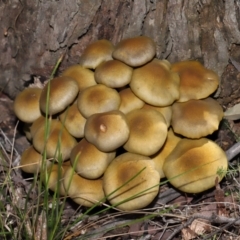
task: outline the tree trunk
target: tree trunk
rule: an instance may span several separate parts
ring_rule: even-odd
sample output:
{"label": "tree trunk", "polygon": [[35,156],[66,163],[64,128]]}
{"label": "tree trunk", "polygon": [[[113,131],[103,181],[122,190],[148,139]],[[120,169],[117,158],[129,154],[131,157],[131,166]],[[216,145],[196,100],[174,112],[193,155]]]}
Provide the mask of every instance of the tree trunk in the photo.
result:
{"label": "tree trunk", "polygon": [[[240,1],[236,0],[156,0],[117,0],[113,1],[105,0],[92,0],[84,1],[74,0],[70,1],[56,0],[43,1],[31,0],[3,0],[0,6],[0,14],[1,22],[0,33],[2,37],[0,48],[1,52],[0,61],[2,72],[0,76],[0,88],[12,98],[27,85],[34,75],[38,75],[44,78],[48,78],[58,58],[63,54],[65,56],[61,66],[60,71],[70,65],[78,63],[79,57],[87,45],[96,40],[104,38],[109,39],[115,44],[124,38],[143,35],[153,38],[157,45],[157,57],[161,59],[165,58],[172,62],[189,59],[196,59],[203,63],[206,67],[215,70],[219,76],[223,76],[222,86],[216,94],[222,98],[222,104],[229,104],[225,100],[226,96],[233,93],[239,97],[240,89],[235,88],[239,85],[240,77],[238,73],[240,62]],[[224,79],[230,76],[224,72],[229,62],[233,63],[231,79]],[[224,90],[228,88],[227,94],[223,90],[220,94],[220,89]]]}

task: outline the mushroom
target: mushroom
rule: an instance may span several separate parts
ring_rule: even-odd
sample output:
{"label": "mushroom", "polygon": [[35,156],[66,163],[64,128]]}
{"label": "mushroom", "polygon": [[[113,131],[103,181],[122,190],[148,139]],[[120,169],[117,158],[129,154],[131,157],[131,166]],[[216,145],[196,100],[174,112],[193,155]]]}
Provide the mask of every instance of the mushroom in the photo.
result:
{"label": "mushroom", "polygon": [[62,113],[59,115],[60,120],[63,124],[70,134],[76,138],[80,138],[84,137],[84,129],[86,121],[86,120],[82,115],[80,112],[76,103],[75,103],[70,106]]}
{"label": "mushroom", "polygon": [[45,171],[41,171],[41,176],[40,178],[45,186],[49,189],[55,192],[59,193],[60,196],[65,196],[66,194],[66,192],[63,183],[63,176],[64,174],[70,166],[70,162],[68,161],[66,162],[64,162],[61,164],[52,163]]}
{"label": "mushroom", "polygon": [[161,113],[163,116],[165,120],[168,127],[170,126],[172,117],[172,107],[170,106],[162,107],[158,107],[150,105],[145,103],[142,108],[145,109],[153,109]]}
{"label": "mushroom", "polygon": [[144,101],[143,101],[134,94],[130,88],[126,88],[120,91],[119,90],[119,95],[121,99],[121,103],[119,109],[119,110],[125,114],[126,114],[131,111],[135,109],[139,109],[143,107],[144,105]]}
{"label": "mushroom", "polygon": [[163,166],[163,170],[165,175],[173,186],[178,189],[184,192],[191,193],[199,193],[211,188],[215,186],[216,178],[220,183],[225,174],[219,175],[218,172],[220,171],[226,173],[228,166],[228,161],[225,153],[217,144],[210,140],[205,138],[199,139],[184,139],[180,140],[176,147],[166,159]]}
{"label": "mushroom", "polygon": [[21,168],[21,170],[27,173],[31,173],[35,174],[40,172],[42,169],[47,168],[50,164],[51,163],[47,160],[43,161],[43,156],[35,150],[33,146],[31,146],[25,150],[24,151],[21,156],[19,167]]}
{"label": "mushroom", "polygon": [[163,107],[171,105],[173,102],[179,98],[179,82],[180,80],[178,74],[171,72],[170,68],[166,62],[167,61],[162,61],[155,59],[147,64],[141,67],[134,69],[133,72],[132,79],[130,83],[130,87],[133,92],[141,99],[145,102],[151,105],[156,106]]}
{"label": "mushroom", "polygon": [[[62,111],[74,101],[77,96],[79,91],[78,84],[74,79],[68,77],[62,76],[63,77],[58,77],[53,79],[47,84],[45,86],[42,91],[42,93],[40,99],[40,107],[43,112],[46,113],[47,108],[48,109],[48,113],[49,115],[53,115]],[[49,91],[49,99],[48,96],[48,89]]]}
{"label": "mushroom", "polygon": [[75,171],[81,176],[88,179],[96,179],[101,177],[109,164],[115,158],[116,152],[108,152],[108,153],[100,151],[92,144],[88,142],[84,137],[72,150],[71,152],[70,159],[72,165]]}
{"label": "mushroom", "polygon": [[132,67],[137,67],[143,65],[152,60],[155,55],[156,49],[156,45],[152,39],[148,37],[144,36],[140,36],[138,37],[137,37],[125,39],[121,41],[116,45],[115,49],[112,54],[113,58],[121,61]]}
{"label": "mushroom", "polygon": [[167,135],[167,126],[164,118],[161,113],[155,110],[149,109],[136,109],[126,114],[127,121],[129,125],[130,130],[130,134],[127,142],[123,145],[124,149],[130,152],[144,155],[149,156],[155,154],[163,145],[166,139]]}
{"label": "mushroom", "polygon": [[102,84],[99,84],[94,86],[86,88],[86,89],[81,92],[80,93],[77,101],[78,107],[82,115],[86,118],[87,118],[96,113],[108,112],[109,111],[116,110],[119,108],[121,100],[119,95],[117,91]]}
{"label": "mushroom", "polygon": [[222,108],[217,101],[211,98],[208,98],[200,100],[190,100],[186,102],[175,102],[172,106],[172,122],[171,124],[175,133],[177,133],[189,138],[199,138],[211,134],[216,130],[217,130],[220,122],[223,117],[223,112]]}
{"label": "mushroom", "polygon": [[217,88],[219,83],[219,79],[217,75],[214,71],[206,69],[202,64],[197,61],[181,61],[183,62],[179,62],[172,64],[171,70],[174,72],[178,73],[180,77],[180,83],[179,88],[180,96],[178,100],[179,102],[183,102],[187,101],[191,99],[202,99],[207,97],[214,92]]}
{"label": "mushroom", "polygon": [[25,88],[22,92],[18,94],[14,101],[14,105],[13,106],[15,115],[22,121],[26,123],[30,123],[34,122],[37,118],[41,116],[41,110],[40,112],[39,102],[42,91],[42,89],[38,88]]}
{"label": "mushroom", "polygon": [[88,87],[92,86],[97,84],[94,77],[94,72],[88,69],[83,67],[80,65],[74,65],[69,67],[60,75],[72,78],[78,83],[79,92],[80,91],[81,91]]}
{"label": "mushroom", "polygon": [[160,177],[159,173],[155,169],[154,162],[149,159],[148,157],[136,154],[130,153],[124,153],[115,158],[110,164],[104,174],[103,179],[103,186],[106,197],[113,206],[126,211],[136,210],[145,207],[151,203],[158,193],[159,189]]}
{"label": "mushroom", "polygon": [[75,139],[68,132],[64,127],[60,121],[55,120],[51,120],[50,122],[49,120],[49,132],[47,131],[48,127],[44,125],[41,126],[35,133],[33,137],[33,145],[36,150],[40,153],[43,153],[45,149],[46,151],[47,158],[55,158],[58,160],[59,156],[60,158],[61,156],[62,160],[66,160],[70,157],[70,153],[72,149],[76,144],[77,143]]}
{"label": "mushroom", "polygon": [[171,128],[168,131],[167,138],[164,144],[160,150],[158,152],[151,156],[151,159],[154,161],[156,170],[159,172],[161,178],[164,178],[165,176],[164,172],[163,171],[163,165],[168,155],[173,151],[177,144],[181,139],[181,137],[175,134]]}
{"label": "mushroom", "polygon": [[100,204],[100,203],[105,201],[105,196],[103,190],[102,179],[91,180],[83,178],[76,173],[72,167],[69,167],[64,174],[63,179],[63,183],[65,190],[70,198],[75,202],[83,206],[90,207]]}
{"label": "mushroom", "polygon": [[118,88],[123,87],[130,83],[133,69],[127,65],[117,60],[110,60],[100,64],[96,69],[94,74],[96,82],[99,83],[103,84],[111,88]]}
{"label": "mushroom", "polygon": [[129,136],[129,127],[127,122],[126,117],[121,111],[115,110],[116,111],[111,111],[103,113],[94,114],[88,118],[86,122],[84,131],[85,137],[89,142],[93,144],[101,151],[106,152],[110,152],[114,151],[119,147],[123,145],[127,140]]}
{"label": "mushroom", "polygon": [[105,39],[101,39],[103,40],[99,40],[88,45],[81,56],[79,62],[79,64],[86,68],[94,69],[100,64],[105,61],[112,60],[112,53],[114,49],[114,48],[113,44],[109,41]]}

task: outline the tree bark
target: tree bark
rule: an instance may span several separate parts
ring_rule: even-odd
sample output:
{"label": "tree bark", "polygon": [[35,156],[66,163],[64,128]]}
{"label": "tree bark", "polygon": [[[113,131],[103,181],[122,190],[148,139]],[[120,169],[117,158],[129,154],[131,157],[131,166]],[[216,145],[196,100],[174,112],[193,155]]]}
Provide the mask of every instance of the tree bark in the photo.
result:
{"label": "tree bark", "polygon": [[[234,87],[240,80],[237,76],[238,72],[236,68],[240,62],[240,1],[236,0],[147,0],[90,0],[86,1],[74,0],[68,1],[58,0],[3,0],[0,5],[0,14],[1,24],[0,28],[1,44],[0,66],[3,71],[0,76],[0,88],[12,98],[27,85],[35,74],[48,79],[57,60],[61,55],[65,54],[60,71],[70,65],[78,63],[79,57],[88,44],[99,39],[109,39],[115,44],[125,38],[143,35],[151,37],[157,43],[157,51],[156,56],[161,59],[165,58],[172,62],[190,59],[200,60],[207,68],[215,70],[222,77],[230,59],[234,61],[235,79],[231,79],[234,84],[227,81],[228,87],[239,96],[240,91]],[[217,95],[223,99],[225,95],[218,91]],[[221,89],[225,89],[224,81],[222,81]]]}

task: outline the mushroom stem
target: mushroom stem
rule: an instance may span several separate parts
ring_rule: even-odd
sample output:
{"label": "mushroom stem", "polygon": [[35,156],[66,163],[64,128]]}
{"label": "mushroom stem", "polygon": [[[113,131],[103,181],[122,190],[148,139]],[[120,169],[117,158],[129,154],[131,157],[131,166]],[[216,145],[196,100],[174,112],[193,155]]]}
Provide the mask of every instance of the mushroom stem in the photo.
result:
{"label": "mushroom stem", "polygon": [[[182,193],[173,188],[171,188],[160,194],[159,193],[158,198],[159,198],[158,203],[163,204],[165,204],[175,199],[180,196],[181,196]],[[228,161],[230,162],[236,156],[240,153],[240,142],[237,142],[225,152],[227,156]]]}

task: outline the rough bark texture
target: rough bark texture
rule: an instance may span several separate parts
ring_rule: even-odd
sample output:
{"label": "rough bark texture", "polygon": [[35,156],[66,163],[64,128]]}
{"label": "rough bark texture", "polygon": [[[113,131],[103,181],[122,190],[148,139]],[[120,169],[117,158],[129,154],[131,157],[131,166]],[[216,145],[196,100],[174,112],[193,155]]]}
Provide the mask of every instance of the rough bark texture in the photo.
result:
{"label": "rough bark texture", "polygon": [[[0,5],[0,16],[1,22],[0,31],[1,37],[0,52],[1,50],[0,61],[2,72],[0,76],[0,88],[14,99],[18,92],[24,88],[33,75],[39,75],[48,78],[55,63],[64,52],[65,56],[61,69],[78,62],[79,57],[86,46],[95,40],[105,38],[110,40],[115,44],[124,38],[142,35],[146,35],[154,39],[157,44],[157,57],[167,59],[172,62],[189,59],[196,59],[202,62],[205,66],[214,70],[223,78],[221,89],[228,88],[228,92],[217,93],[222,100],[222,104],[229,104],[229,101],[225,101],[226,95],[231,94],[239,95],[240,91],[239,87],[240,77],[236,75],[240,70],[235,69],[240,65],[240,1],[236,0],[184,0],[117,0],[113,1],[105,0],[90,0],[86,1],[74,0],[68,1],[38,0],[3,0]],[[232,65],[231,77],[226,73],[229,60]]]}

